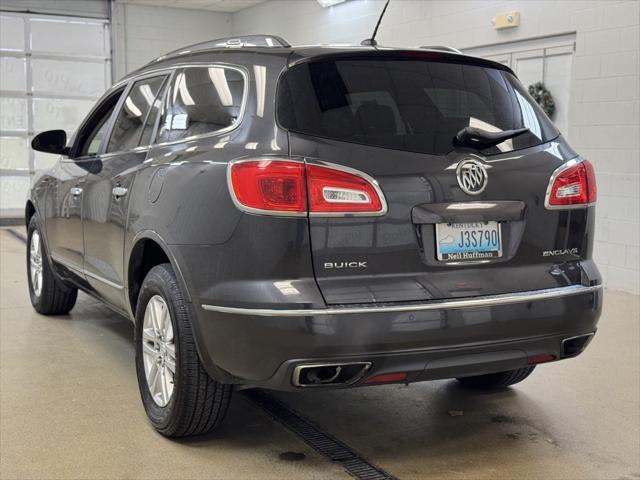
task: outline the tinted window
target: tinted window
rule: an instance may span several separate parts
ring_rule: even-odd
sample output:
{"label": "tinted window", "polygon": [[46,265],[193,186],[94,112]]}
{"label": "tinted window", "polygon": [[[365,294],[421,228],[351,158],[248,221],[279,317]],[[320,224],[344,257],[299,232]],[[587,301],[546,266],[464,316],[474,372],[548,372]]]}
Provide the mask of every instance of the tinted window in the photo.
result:
{"label": "tinted window", "polygon": [[133,86],[124,102],[116,120],[106,152],[126,151],[136,147],[140,144],[141,137],[148,126],[148,122],[152,122],[151,129],[155,120],[155,115],[149,115],[153,110],[153,106],[166,78],[166,76],[150,78],[138,81]]}
{"label": "tinted window", "polygon": [[176,141],[187,137],[214,132],[232,126],[238,119],[241,111],[244,88],[244,76],[236,70],[222,67],[193,67],[178,71],[166,101],[158,134],[157,142]]}
{"label": "tinted window", "polygon": [[117,103],[123,91],[121,90],[114,93],[105,100],[98,106],[96,110],[85,125],[79,130],[77,140],[77,146],[75,156],[80,157],[97,155],[101,144],[107,132],[110,119]]}
{"label": "tinted window", "polygon": [[445,154],[454,148],[453,139],[458,131],[467,126],[477,127],[493,132],[528,127],[531,131],[483,152],[490,153],[520,149],[539,144],[556,137],[557,130],[528,95],[514,76],[501,70],[471,65],[409,59],[340,59],[305,63],[293,67],[283,76],[278,93],[278,119],[284,127],[297,132],[343,141],[432,154]]}
{"label": "tinted window", "polygon": [[106,114],[102,117],[94,127],[84,144],[80,153],[80,156],[92,156],[97,154],[100,146],[106,134],[108,126],[108,121],[115,107],[115,103],[109,109]]}

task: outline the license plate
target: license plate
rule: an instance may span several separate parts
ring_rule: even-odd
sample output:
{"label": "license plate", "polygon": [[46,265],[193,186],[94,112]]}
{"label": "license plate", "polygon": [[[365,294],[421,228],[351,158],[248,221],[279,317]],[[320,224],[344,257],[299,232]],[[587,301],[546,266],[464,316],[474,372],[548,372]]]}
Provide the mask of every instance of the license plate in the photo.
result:
{"label": "license plate", "polygon": [[484,222],[436,224],[436,241],[437,259],[441,261],[456,261],[479,260],[502,257],[502,248],[500,223],[493,221]]}

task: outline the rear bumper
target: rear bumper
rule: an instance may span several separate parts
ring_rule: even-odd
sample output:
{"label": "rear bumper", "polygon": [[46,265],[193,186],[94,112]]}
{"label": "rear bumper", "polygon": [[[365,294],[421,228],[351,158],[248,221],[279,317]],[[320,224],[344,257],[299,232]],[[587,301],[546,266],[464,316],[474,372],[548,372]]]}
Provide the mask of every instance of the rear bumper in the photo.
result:
{"label": "rear bumper", "polygon": [[371,367],[365,376],[353,385],[360,385],[371,376],[393,372],[407,372],[407,381],[457,377],[520,368],[527,365],[528,358],[537,355],[553,355],[558,359],[563,358],[562,341],[567,338],[595,332],[602,305],[602,286],[572,286],[521,293],[410,304],[316,309],[311,310],[266,308],[252,309],[198,303],[198,343],[202,359],[212,374],[220,379],[221,370],[236,382],[280,390],[295,389],[291,380],[296,366],[310,363],[371,362]]}

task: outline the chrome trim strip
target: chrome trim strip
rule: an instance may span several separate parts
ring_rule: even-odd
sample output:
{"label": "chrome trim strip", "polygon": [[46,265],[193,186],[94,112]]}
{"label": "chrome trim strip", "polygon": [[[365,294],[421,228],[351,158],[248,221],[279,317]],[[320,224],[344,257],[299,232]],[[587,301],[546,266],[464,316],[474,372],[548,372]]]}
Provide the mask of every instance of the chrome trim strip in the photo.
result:
{"label": "chrome trim strip", "polygon": [[552,187],[557,177],[564,171],[577,165],[585,160],[579,157],[575,157],[555,169],[551,176],[545,195],[544,205],[547,210],[564,210],[583,209],[595,205],[594,203],[566,205],[552,205],[549,203],[551,194]]}
{"label": "chrome trim strip", "polygon": [[204,304],[200,306],[205,310],[223,313],[262,316],[296,317],[305,316],[358,314],[401,312],[408,312],[441,309],[455,309],[504,305],[552,299],[595,292],[602,290],[602,285],[590,286],[572,285],[570,286],[523,292],[448,300],[436,300],[423,303],[364,307],[331,307],[320,309],[261,309],[230,307]]}

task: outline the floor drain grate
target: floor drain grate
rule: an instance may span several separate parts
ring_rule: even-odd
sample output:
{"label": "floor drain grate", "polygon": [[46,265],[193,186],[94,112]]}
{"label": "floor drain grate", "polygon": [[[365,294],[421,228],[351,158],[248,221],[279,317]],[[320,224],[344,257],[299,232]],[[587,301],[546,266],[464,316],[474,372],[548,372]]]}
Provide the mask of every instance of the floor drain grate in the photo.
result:
{"label": "floor drain grate", "polygon": [[245,394],[247,398],[264,410],[268,415],[294,433],[314,449],[334,462],[342,466],[348,474],[359,480],[396,480],[393,476],[369,462],[345,444],[331,435],[323,431],[312,422],[266,392],[258,390],[247,390]]}

